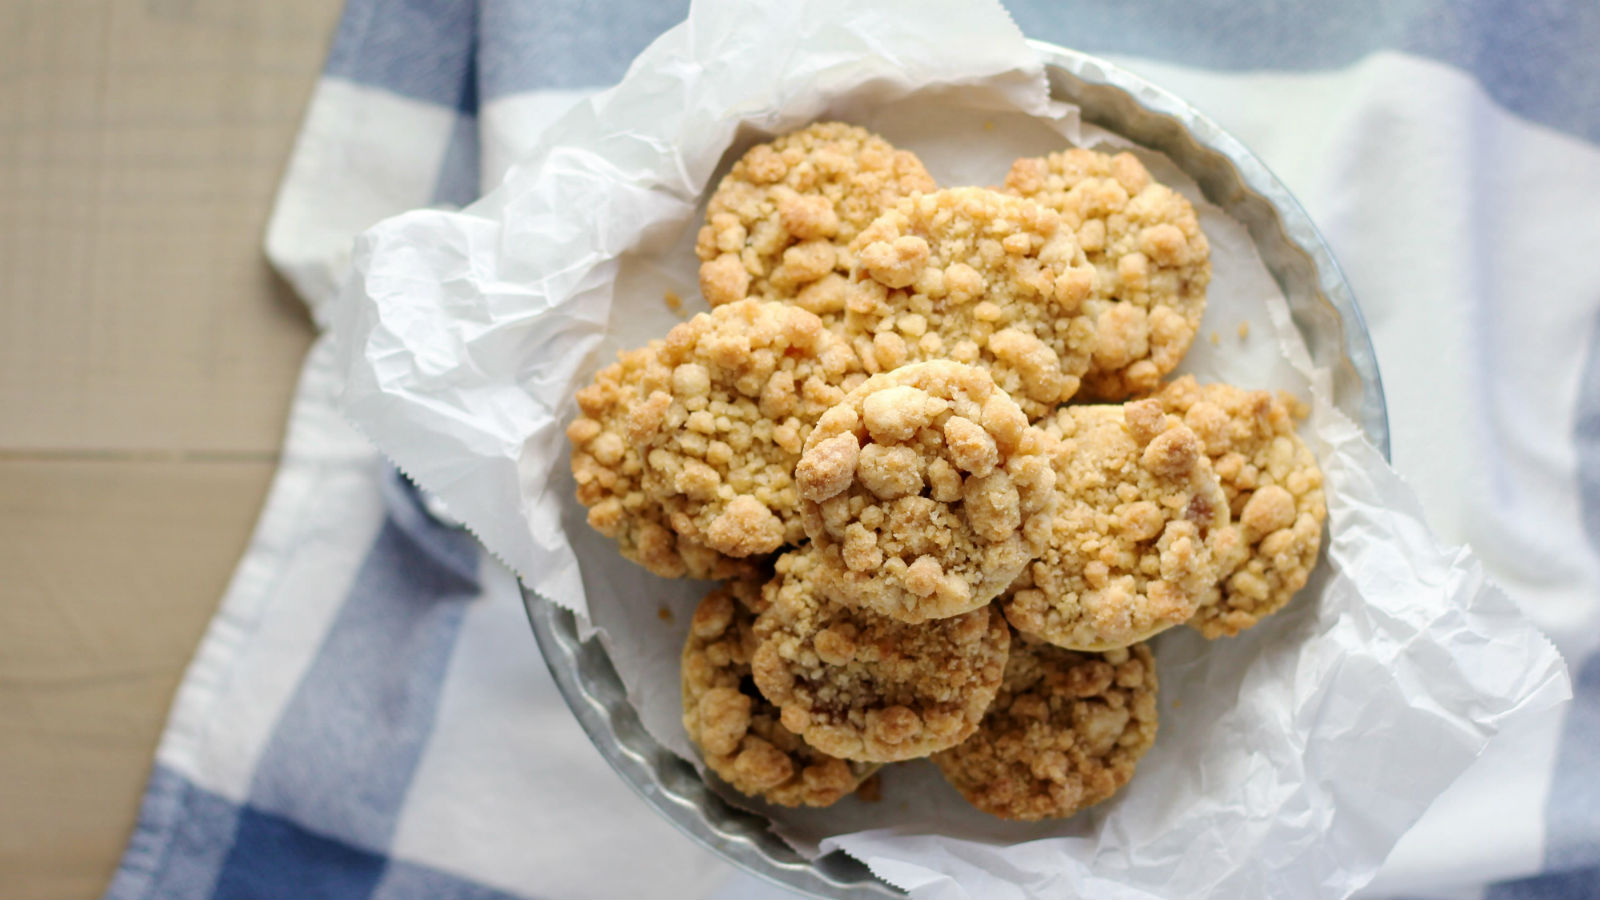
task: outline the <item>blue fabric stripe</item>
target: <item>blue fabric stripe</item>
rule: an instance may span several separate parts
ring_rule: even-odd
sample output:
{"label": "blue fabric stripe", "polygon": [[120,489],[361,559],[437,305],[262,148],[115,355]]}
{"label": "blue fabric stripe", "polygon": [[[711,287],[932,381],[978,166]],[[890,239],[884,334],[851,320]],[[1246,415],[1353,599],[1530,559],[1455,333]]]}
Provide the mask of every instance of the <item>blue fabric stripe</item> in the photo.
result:
{"label": "blue fabric stripe", "polygon": [[[1600,69],[1593,47],[1600,34],[1600,3],[1553,0],[1358,0],[1337,4],[1300,0],[1244,5],[1227,0],[1082,0],[1075,2],[1008,0],[1007,7],[1025,34],[1094,52],[1119,53],[1219,70],[1317,70],[1342,67],[1378,50],[1399,50],[1439,60],[1472,73],[1496,101],[1529,119],[1600,142]],[[687,14],[684,0],[610,0],[602,16],[587,0],[349,0],[329,57],[327,73],[471,113],[480,99],[537,89],[587,87],[615,83],[640,49]],[[465,78],[476,56],[477,78]]]}
{"label": "blue fabric stripe", "polygon": [[1600,831],[1596,828],[1600,805],[1600,733],[1600,654],[1592,654],[1580,668],[1574,680],[1574,697],[1565,720],[1547,807],[1546,866],[1551,871],[1591,866],[1600,861]]}
{"label": "blue fabric stripe", "polygon": [[233,834],[237,829],[238,806],[212,793],[198,788],[177,773],[159,764],[152,769],[134,839],[105,896],[111,900],[139,900],[143,898],[194,898],[210,896],[230,847],[220,836]]}
{"label": "blue fabric stripe", "polygon": [[476,78],[471,75],[477,51],[477,3],[460,0],[348,0],[325,66],[325,74],[384,89],[410,98],[470,112],[477,110]]}
{"label": "blue fabric stripe", "polygon": [[1561,872],[1554,872],[1512,882],[1506,882],[1490,886],[1485,894],[1486,900],[1561,900],[1591,900],[1600,896],[1600,867]]}
{"label": "blue fabric stripe", "polygon": [[440,690],[467,602],[478,596],[478,547],[469,534],[440,524],[423,512],[413,491],[395,476],[390,479],[389,513],[317,655],[287,705],[258,764],[252,785],[250,805],[320,829],[359,846],[380,850],[388,847],[411,779],[433,724]]}
{"label": "blue fabric stripe", "polygon": [[[432,868],[400,860],[392,860],[308,830],[271,813],[240,807],[196,785],[160,764],[153,769],[138,830],[128,855],[105,896],[110,900],[141,900],[145,898],[374,898],[378,900],[429,897],[499,900],[514,896]],[[237,836],[231,848],[219,835]],[[159,816],[151,805],[161,805]]]}
{"label": "blue fabric stripe", "polygon": [[240,900],[244,898],[317,898],[363,900],[370,897],[387,863],[382,855],[316,834],[280,816],[245,808],[240,815],[231,852],[211,895],[219,900]]}
{"label": "blue fabric stripe", "polygon": [[1445,62],[1471,73],[1498,103],[1529,119],[1600,143],[1600,2],[1553,0],[1347,0],[1337,3],[1303,0],[1245,3],[1234,0],[1079,0],[1073,3],[1044,0],[1003,0],[1019,26],[1029,36],[1093,52],[1125,54],[1215,70],[1321,70],[1346,66],[1377,50],[1399,50]]}
{"label": "blue fabric stripe", "polygon": [[620,80],[634,57],[663,32],[685,19],[688,9],[688,0],[610,0],[601,4],[585,0],[480,0],[481,53],[479,61],[480,89],[485,99],[531,90],[607,86]]}
{"label": "blue fabric stripe", "polygon": [[464,207],[480,196],[480,154],[481,142],[476,115],[457,115],[438,173],[432,203]]}
{"label": "blue fabric stripe", "polygon": [[1600,552],[1600,316],[1597,316],[1591,327],[1586,356],[1579,384],[1574,435],[1577,452],[1577,475],[1580,491],[1581,510],[1587,536],[1591,544]]}
{"label": "blue fabric stripe", "polygon": [[434,869],[394,860],[389,865],[372,895],[372,900],[415,900],[419,898],[450,898],[454,900],[514,900],[514,895],[507,894],[477,883],[461,879]]}
{"label": "blue fabric stripe", "polygon": [[1487,897],[1508,900],[1523,898],[1600,898],[1600,868],[1595,865],[1600,858],[1600,832],[1596,828],[1596,812],[1600,807],[1600,747],[1600,654],[1592,655],[1575,676],[1573,701],[1567,712],[1546,809],[1546,841],[1544,867],[1546,875],[1491,886]]}
{"label": "blue fabric stripe", "polygon": [[[588,0],[482,0],[478,3],[443,0],[348,0],[326,67],[327,74],[466,112],[476,112],[480,100],[536,89],[591,87],[616,83],[634,57],[663,32],[684,19],[689,4],[683,0],[611,0],[602,16]],[[474,62],[478,68],[470,92],[458,89]]]}

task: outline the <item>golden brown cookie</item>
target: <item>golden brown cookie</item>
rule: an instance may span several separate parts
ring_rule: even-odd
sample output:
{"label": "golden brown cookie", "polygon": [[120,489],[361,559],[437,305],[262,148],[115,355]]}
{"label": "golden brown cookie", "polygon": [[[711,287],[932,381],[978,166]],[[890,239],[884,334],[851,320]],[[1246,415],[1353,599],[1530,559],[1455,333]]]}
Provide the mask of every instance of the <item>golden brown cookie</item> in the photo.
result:
{"label": "golden brown cookie", "polygon": [[1101,651],[1130,645],[1191,618],[1217,581],[1212,545],[1230,523],[1226,499],[1196,434],[1151,399],[1118,406],[1068,406],[1043,427],[1059,440],[1054,450],[1058,494],[1049,543],[1037,561],[1029,565],[1001,602],[1008,620],[1020,631],[1072,650]]}
{"label": "golden brown cookie", "polygon": [[1017,636],[1013,641],[1002,687],[975,734],[957,747],[933,756],[934,763],[972,805],[1001,818],[1031,821],[1068,816],[1107,799],[1130,780],[1138,761],[1154,742],[1157,729],[1157,681],[1153,656],[1144,643],[1096,654],[1070,651]]}
{"label": "golden brown cookie", "polygon": [[1084,306],[1094,325],[1093,360],[1083,378],[1082,396],[1113,401],[1156,389],[1160,378],[1177,366],[1199,329],[1211,274],[1209,247],[1192,206],[1184,196],[1156,182],[1136,157],[1126,151],[1113,156],[1085,149],[1072,149],[1045,157],[1017,159],[1006,179],[1005,189],[1059,212],[1098,273],[1096,292]]}
{"label": "golden brown cookie", "polygon": [[856,257],[844,329],[869,371],[887,371],[909,362],[942,358],[989,367],[996,381],[1032,419],[1037,419],[1074,394],[1091,358],[1095,328],[1082,303],[1092,295],[1096,275],[1059,215],[1031,201],[980,188],[959,188],[920,195],[900,202],[861,233],[854,242]]}
{"label": "golden brown cookie", "polygon": [[[704,598],[694,613],[682,658],[683,722],[690,737],[699,748],[708,767],[737,790],[785,806],[828,806],[850,793],[877,769],[876,765],[842,760],[812,748],[780,723],[778,710],[756,691],[750,678],[750,659],[754,649],[753,614],[735,599],[741,585],[731,584],[716,588]],[[758,581],[744,586],[759,593]]]}
{"label": "golden brown cookie", "polygon": [[642,487],[643,469],[641,456],[627,436],[627,408],[645,374],[658,366],[659,340],[646,347],[619,354],[619,361],[597,373],[594,382],[576,394],[581,413],[566,429],[572,448],[570,463],[577,485],[577,498],[586,508],[589,525],[617,542],[622,555],[662,577],[684,577],[712,579],[748,575],[753,569],[748,562],[731,558],[673,531],[667,524],[667,514],[658,500],[647,495]]}
{"label": "golden brown cookie", "polygon": [[731,557],[763,556],[804,538],[793,474],[805,438],[823,411],[842,400],[847,389],[862,379],[852,350],[813,314],[786,304],[747,300],[719,307],[674,327],[662,342],[651,365],[637,376],[628,415],[627,436],[643,457],[642,489],[662,505],[668,525],[681,536]]}
{"label": "golden brown cookie", "polygon": [[697,243],[702,293],[713,307],[749,297],[792,302],[835,323],[844,309],[844,286],[853,260],[850,243],[860,231],[901,198],[937,188],[917,158],[861,128],[836,122],[818,123],[753,148],[739,160],[713,193]]}
{"label": "golden brown cookie", "polygon": [[1235,540],[1225,560],[1218,598],[1200,608],[1189,624],[1209,638],[1236,634],[1286,605],[1307,580],[1316,563],[1326,512],[1322,473],[1311,450],[1295,432],[1295,419],[1304,415],[1301,403],[1291,396],[1247,390],[1223,384],[1199,385],[1192,376],[1184,376],[1164,388],[1157,396],[1167,411],[1181,416],[1204,444],[1230,506]]}
{"label": "golden brown cookie", "polygon": [[996,598],[1040,551],[1048,536],[1055,478],[1048,451],[1049,437],[1030,425],[1018,405],[997,386],[985,369],[948,361],[916,363],[868,379],[823,415],[808,438],[796,470],[805,529],[822,566],[828,570],[823,587],[834,599],[909,623],[966,613]]}
{"label": "golden brown cookie", "polygon": [[752,573],[744,577],[727,579],[723,585],[743,609],[756,616],[765,611],[769,604],[765,594],[765,585],[772,577],[774,573],[772,561],[767,561],[759,565],[752,566]]}
{"label": "golden brown cookie", "polygon": [[767,584],[770,606],[756,622],[758,645],[751,667],[760,691],[782,710],[781,722],[815,748],[842,758],[871,762],[888,762],[924,756],[960,743],[973,732],[1000,684],[1010,639],[1004,620],[992,606],[914,626],[828,600],[815,586],[815,558],[805,550],[788,553],[777,562],[777,577]]}

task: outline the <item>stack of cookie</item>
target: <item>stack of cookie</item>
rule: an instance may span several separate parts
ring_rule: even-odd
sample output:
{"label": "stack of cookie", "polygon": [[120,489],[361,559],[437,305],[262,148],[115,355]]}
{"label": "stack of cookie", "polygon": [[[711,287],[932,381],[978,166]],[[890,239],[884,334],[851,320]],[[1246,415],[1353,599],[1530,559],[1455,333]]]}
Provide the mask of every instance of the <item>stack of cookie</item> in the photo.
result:
{"label": "stack of cookie", "polygon": [[1304,407],[1291,397],[1180,378],[1163,384],[1196,335],[1210,277],[1209,248],[1190,203],[1153,179],[1135,157],[1076,150],[1016,162],[1001,189],[938,189],[915,156],[855,127],[828,122],[751,149],[716,189],[698,243],[702,292],[713,307],[602,371],[577,395],[582,414],[569,428],[573,470],[592,525],[656,575],[723,580],[697,608],[683,654],[684,725],[711,769],[736,789],[783,805],[829,805],[860,787],[882,764],[929,756],[965,798],[991,814],[1028,820],[1071,815],[1123,786],[1156,734],[1156,673],[1147,638],[1183,623],[1210,637],[1236,634],[1287,603],[1315,565],[1325,514],[1320,469],[1294,429]]}

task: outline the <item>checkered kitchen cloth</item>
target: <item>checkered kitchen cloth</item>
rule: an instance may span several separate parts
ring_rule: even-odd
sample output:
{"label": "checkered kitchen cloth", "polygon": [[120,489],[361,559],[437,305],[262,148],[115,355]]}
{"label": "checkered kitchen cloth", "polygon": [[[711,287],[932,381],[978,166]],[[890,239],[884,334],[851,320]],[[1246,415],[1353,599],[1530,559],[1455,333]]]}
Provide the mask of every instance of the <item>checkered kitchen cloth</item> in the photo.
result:
{"label": "checkered kitchen cloth", "polygon": [[[1518,733],[1504,735],[1403,841],[1371,892],[1419,896],[1600,897],[1600,470],[1600,60],[1600,5],[1504,0],[1235,4],[1220,0],[1013,0],[1009,8],[1026,34],[1110,56],[1187,97],[1249,143],[1290,185],[1324,229],[1367,311],[1389,393],[1396,467],[1415,484],[1442,536],[1473,543],[1490,571],[1556,640],[1578,674],[1577,701]],[[530,638],[514,580],[465,534],[442,523],[337,412],[338,376],[325,338],[307,359],[278,474],[251,545],[179,690],[131,843],[108,897],[749,896],[779,893],[723,864],[656,818],[608,771],[561,703]],[[381,218],[420,205],[469,203],[575,98],[619,78],[631,57],[686,13],[682,3],[653,0],[350,0],[282,187],[266,244],[269,256],[325,324],[354,234]]]}

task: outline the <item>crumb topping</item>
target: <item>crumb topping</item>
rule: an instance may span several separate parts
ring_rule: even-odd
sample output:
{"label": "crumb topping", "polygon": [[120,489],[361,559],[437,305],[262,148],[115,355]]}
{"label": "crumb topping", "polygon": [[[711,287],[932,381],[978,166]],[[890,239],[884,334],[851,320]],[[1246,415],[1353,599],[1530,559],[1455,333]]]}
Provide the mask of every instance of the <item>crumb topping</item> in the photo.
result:
{"label": "crumb topping", "polygon": [[1191,618],[1218,576],[1211,547],[1230,520],[1226,498],[1194,432],[1151,399],[1118,406],[1068,406],[1043,426],[1057,441],[1053,459],[1057,476],[1057,504],[1045,550],[1020,576],[1002,601],[1007,618],[1020,631],[1070,649],[1097,651],[1130,645]]}
{"label": "crumb topping", "polygon": [[696,251],[701,261],[701,290],[713,307],[750,297],[792,302],[832,323],[843,317],[843,285],[854,261],[851,241],[884,210],[902,198],[937,187],[914,154],[898,149],[865,129],[836,122],[815,124],[750,149],[718,186],[708,205],[707,222],[698,235]]}
{"label": "crumb topping", "polygon": [[852,244],[857,253],[843,329],[870,372],[888,371],[909,362],[941,358],[988,367],[995,381],[1035,420],[1075,394],[1094,350],[1095,324],[1085,303],[1094,291],[1096,274],[1059,215],[1031,201],[979,188],[956,188],[904,199],[865,229]]}
{"label": "crumb topping", "polygon": [[1153,743],[1157,729],[1157,681],[1153,657],[1145,644],[1098,653],[1075,652],[1019,637],[1014,639],[1002,686],[976,733],[957,747],[933,756],[933,762],[966,799],[981,810],[1003,818],[1030,821],[1068,816],[1110,797],[1131,779],[1138,761]]}
{"label": "crumb topping", "polygon": [[1224,384],[1201,385],[1190,375],[1168,384],[1156,397],[1167,411],[1180,416],[1202,441],[1228,501],[1233,521],[1226,553],[1219,555],[1222,576],[1211,601],[1204,604],[1188,623],[1209,638],[1237,634],[1288,603],[1306,583],[1318,557],[1326,511],[1323,476],[1314,455],[1295,431],[1295,420],[1307,414],[1303,404],[1291,395],[1247,390]]}
{"label": "crumb topping", "polygon": [[913,626],[868,611],[847,607],[829,600],[816,588],[816,557],[806,550],[788,553],[777,562],[777,575],[766,587],[769,606],[756,623],[758,645],[752,664],[755,681],[764,695],[782,709],[781,722],[815,748],[846,759],[886,762],[920,757],[955,745],[972,734],[1000,684],[1010,639],[1004,620],[992,606]]}
{"label": "crumb topping", "polygon": [[1134,155],[1124,152],[1112,155],[1076,148],[1042,157],[1017,159],[1006,179],[1005,189],[1059,212],[1098,274],[1095,295],[1083,305],[1094,324],[1092,363],[1083,377],[1083,394],[1090,398],[1116,400],[1157,389],[1160,378],[1176,367],[1196,335],[1205,307],[1205,293],[1211,277],[1210,248],[1191,203],[1179,193],[1157,182]]}
{"label": "crumb topping", "polygon": [[731,558],[698,541],[676,533],[668,525],[668,516],[660,501],[644,492],[642,456],[627,436],[627,408],[636,386],[648,371],[659,367],[660,342],[619,354],[618,362],[599,371],[593,382],[576,394],[581,415],[566,428],[571,447],[571,468],[577,484],[577,499],[586,507],[589,526],[617,542],[621,554],[659,576],[713,579],[742,576],[750,571],[749,563]]}
{"label": "crumb topping", "polygon": [[850,793],[875,771],[878,766],[838,759],[813,748],[780,723],[778,710],[753,688],[749,667],[755,644],[752,612],[739,601],[738,594],[759,593],[760,582],[749,581],[717,587],[700,603],[693,616],[682,659],[682,688],[685,730],[700,749],[707,766],[740,792],[786,806],[829,806]]}
{"label": "crumb topping", "polygon": [[631,380],[632,395],[622,440],[637,447],[642,459],[642,490],[661,505],[667,525],[679,535],[730,557],[750,557],[768,554],[804,538],[793,474],[804,440],[824,410],[842,400],[846,390],[861,379],[852,350],[814,315],[785,304],[749,300],[726,305],[673,327],[648,364]]}
{"label": "crumb topping", "polygon": [[909,623],[966,613],[996,598],[1043,548],[1055,495],[1048,436],[1030,425],[1018,405],[980,368],[944,360],[910,365],[870,378],[820,417],[796,468],[805,528],[824,573],[817,581],[834,599]]}

